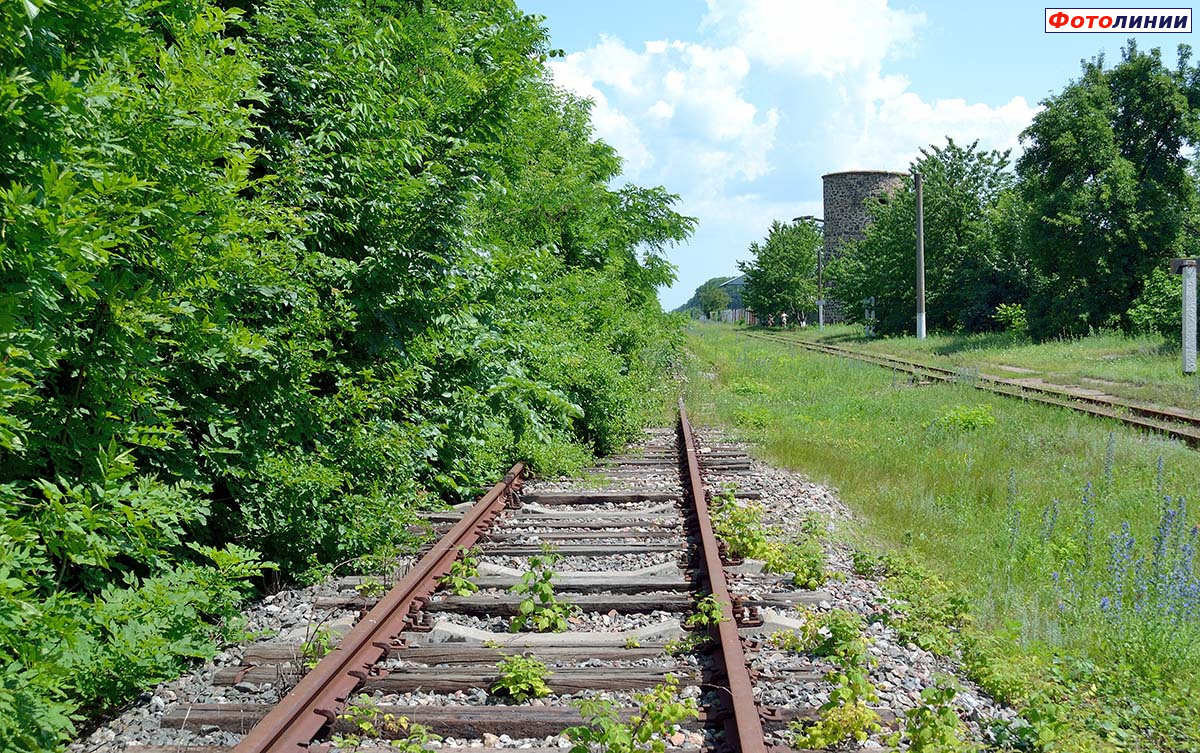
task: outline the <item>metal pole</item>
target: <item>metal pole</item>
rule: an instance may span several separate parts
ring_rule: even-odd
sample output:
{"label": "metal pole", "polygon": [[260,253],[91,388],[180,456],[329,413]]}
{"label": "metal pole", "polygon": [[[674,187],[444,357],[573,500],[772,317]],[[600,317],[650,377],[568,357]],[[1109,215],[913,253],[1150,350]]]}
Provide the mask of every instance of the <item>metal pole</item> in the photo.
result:
{"label": "metal pole", "polygon": [[916,288],[917,307],[916,318],[916,334],[919,341],[926,338],[925,283],[923,197],[923,176],[920,172],[914,174],[914,181],[916,196],[916,232],[917,236],[916,249],[916,261],[917,265]]}
{"label": "metal pole", "polygon": [[1181,268],[1183,285],[1182,339],[1183,373],[1187,375],[1195,374],[1197,370],[1197,268],[1195,259]]}
{"label": "metal pole", "polygon": [[818,317],[819,329],[823,331],[824,325],[824,308],[823,285],[823,251],[824,243],[822,238],[822,243],[817,248],[818,284]]}

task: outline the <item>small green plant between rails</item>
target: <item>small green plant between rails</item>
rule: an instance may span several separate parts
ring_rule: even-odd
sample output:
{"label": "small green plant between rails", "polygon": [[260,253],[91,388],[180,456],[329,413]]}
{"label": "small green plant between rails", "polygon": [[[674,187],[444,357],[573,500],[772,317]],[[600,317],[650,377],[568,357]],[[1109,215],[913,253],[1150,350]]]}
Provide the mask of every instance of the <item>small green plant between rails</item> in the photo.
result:
{"label": "small green plant between rails", "polygon": [[693,611],[685,620],[685,626],[691,628],[702,628],[715,627],[726,620],[723,610],[725,605],[711,593],[697,600]]}
{"label": "small green plant between rails", "polygon": [[571,753],[663,753],[666,747],[666,740],[681,723],[698,718],[698,708],[695,698],[680,698],[678,680],[674,675],[667,674],[664,682],[647,692],[633,694],[637,712],[627,723],[620,720],[618,704],[609,699],[591,698],[580,699],[572,702],[580,711],[584,724],[566,729],[563,734],[572,741]]}
{"label": "small green plant between rails", "polygon": [[412,722],[407,717],[381,712],[379,705],[368,695],[362,694],[347,706],[338,718],[353,727],[354,732],[343,735],[336,735],[331,739],[336,749],[359,748],[365,740],[385,739],[389,741],[390,749],[405,753],[425,753],[429,742],[440,741],[441,737],[433,733],[427,726]]}
{"label": "small green plant between rails", "polygon": [[468,596],[478,591],[478,587],[471,580],[479,575],[479,550],[475,547],[468,549],[460,547],[459,557],[452,563],[450,571],[439,580],[439,585],[455,596]]}
{"label": "small green plant between rails", "polygon": [[555,575],[554,567],[562,557],[548,545],[543,545],[541,554],[530,557],[529,568],[522,576],[521,580],[509,589],[513,593],[523,597],[518,606],[518,614],[511,620],[509,628],[512,633],[526,630],[542,633],[551,632],[566,632],[569,628],[569,619],[579,612],[578,607],[557,597],[552,582]]}
{"label": "small green plant between rails", "polygon": [[714,532],[725,543],[728,553],[734,557],[758,559],[764,561],[764,569],[771,573],[791,574],[794,587],[814,590],[828,579],[825,557],[815,531],[815,526],[807,525],[793,541],[784,540],[780,532],[763,525],[764,508],[760,503],[736,500],[733,489],[728,489],[713,499],[711,511]]}
{"label": "small green plant between rails", "polygon": [[532,656],[513,655],[504,658],[496,665],[499,672],[498,678],[491,686],[492,694],[510,699],[518,703],[549,695],[551,691],[547,680],[552,674],[544,663]]}

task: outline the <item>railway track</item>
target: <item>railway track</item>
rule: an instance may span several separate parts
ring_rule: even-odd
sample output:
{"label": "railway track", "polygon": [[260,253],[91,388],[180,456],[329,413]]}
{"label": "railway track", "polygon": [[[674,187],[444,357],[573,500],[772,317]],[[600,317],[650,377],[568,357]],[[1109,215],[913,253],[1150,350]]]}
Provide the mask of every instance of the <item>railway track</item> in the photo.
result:
{"label": "railway track", "polygon": [[[780,627],[770,609],[826,603],[828,593],[799,591],[743,598],[733,591],[709,517],[704,473],[737,474],[750,468],[750,459],[739,451],[699,451],[682,405],[677,429],[650,432],[643,443],[595,468],[592,481],[523,484],[524,468],[518,464],[478,501],[457,512],[433,517],[443,532],[387,593],[326,598],[323,607],[356,615],[352,627],[329,653],[305,671],[310,645],[277,640],[251,644],[238,666],[220,668],[214,681],[238,688],[290,688],[277,703],[240,702],[176,704],[160,716],[160,727],[223,735],[229,746],[139,746],[142,753],[291,753],[332,748],[339,736],[388,726],[401,718],[477,752],[518,746],[538,751],[566,728],[585,721],[571,701],[600,691],[613,701],[620,719],[637,714],[635,694],[676,677],[680,697],[698,700],[699,717],[680,723],[666,742],[668,750],[779,751],[786,736],[777,734],[792,720],[817,718],[817,708],[763,707],[757,700],[764,679],[750,668],[755,638]],[[509,623],[521,610],[520,597],[510,592],[549,543],[562,559],[551,577],[556,595],[579,610],[562,633],[509,632]],[[492,688],[499,677],[497,662],[514,655],[535,657],[548,667],[549,698],[506,703]],[[478,592],[451,596],[439,585],[466,549],[476,547],[479,572],[469,577]],[[699,599],[712,595],[723,619],[705,628],[687,627]],[[790,679],[821,683],[821,673],[802,673]]]}
{"label": "railway track", "polygon": [[1200,417],[1179,409],[1121,400],[1106,396],[1047,386],[1032,385],[1018,380],[933,366],[891,356],[765,333],[747,333],[748,337],[796,346],[815,352],[874,364],[909,374],[920,380],[967,383],[976,388],[997,394],[1064,408],[1091,415],[1115,420],[1134,427],[1180,440],[1193,447],[1200,447]]}

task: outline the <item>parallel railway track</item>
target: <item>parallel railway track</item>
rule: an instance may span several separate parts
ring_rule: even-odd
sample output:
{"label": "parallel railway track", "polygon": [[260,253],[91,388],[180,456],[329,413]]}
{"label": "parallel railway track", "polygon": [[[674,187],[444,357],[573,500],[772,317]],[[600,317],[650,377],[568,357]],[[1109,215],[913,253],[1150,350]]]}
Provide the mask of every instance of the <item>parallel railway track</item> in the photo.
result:
{"label": "parallel railway track", "polygon": [[1048,386],[1032,385],[1017,380],[981,374],[971,374],[903,359],[888,355],[846,348],[767,333],[746,333],[753,338],[795,346],[811,351],[873,364],[909,374],[919,379],[943,382],[965,382],[978,389],[1043,404],[1056,406],[1091,415],[1115,420],[1134,427],[1180,440],[1193,447],[1200,447],[1200,417],[1179,409],[1121,400],[1115,398]]}
{"label": "parallel railway track", "polygon": [[[610,690],[617,697],[661,683],[669,672],[700,701],[701,713],[684,748],[750,753],[781,749],[770,733],[794,719],[816,718],[816,708],[763,708],[758,704],[743,634],[753,634],[760,607],[772,607],[771,596],[743,599],[731,592],[708,510],[702,467],[728,474],[749,468],[749,458],[738,452],[699,453],[682,404],[677,431],[653,435],[631,455],[611,459],[596,471],[607,479],[606,486],[522,491],[523,465],[519,465],[460,516],[435,516],[448,529],[385,595],[327,599],[324,608],[358,610],[362,615],[337,646],[306,673],[297,645],[268,641],[249,646],[240,666],[218,670],[217,683],[275,683],[294,686],[278,703],[181,703],[162,714],[161,726],[213,732],[218,729],[241,737],[232,747],[141,747],[145,753],[288,753],[329,749],[334,734],[354,731],[345,716],[347,705],[361,693],[383,699],[374,712],[425,725],[436,734],[483,741],[485,753],[488,741],[553,736],[582,720],[577,709],[560,702],[504,704],[486,694],[497,676],[496,661],[511,654],[532,654],[553,668],[548,682],[556,695]],[[555,575],[555,589],[585,612],[567,634],[508,633],[500,627],[518,608],[518,599],[505,591],[519,579],[519,569],[504,566],[538,553],[547,541],[564,557],[564,570]],[[698,635],[700,648],[689,655],[667,655],[667,638],[689,634],[683,624],[697,597],[713,594],[725,619]],[[464,548],[475,545],[487,566],[473,581],[481,590],[470,596],[447,596],[437,586]],[[820,602],[829,594],[796,591],[776,606]],[[635,615],[638,628],[603,629],[624,615]],[[427,705],[403,704],[404,694],[436,695]],[[640,567],[612,568],[614,562],[652,560]],[[619,713],[628,718],[635,710],[625,706]]]}

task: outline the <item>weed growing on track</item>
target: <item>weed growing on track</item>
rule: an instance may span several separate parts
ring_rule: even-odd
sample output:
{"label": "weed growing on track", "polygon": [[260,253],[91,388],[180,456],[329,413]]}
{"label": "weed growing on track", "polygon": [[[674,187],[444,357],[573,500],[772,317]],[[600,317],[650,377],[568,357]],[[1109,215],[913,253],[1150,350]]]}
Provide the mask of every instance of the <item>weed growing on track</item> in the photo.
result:
{"label": "weed growing on track", "polygon": [[792,631],[778,631],[771,636],[771,644],[780,649],[798,653],[810,653],[815,656],[828,657],[848,665],[861,665],[867,661],[867,644],[863,634],[865,626],[863,618],[858,614],[844,610],[835,609],[820,615],[810,612],[805,615],[805,622],[801,629]]}
{"label": "weed growing on track", "polygon": [[550,694],[550,688],[546,681],[552,673],[544,663],[531,656],[512,655],[505,658],[496,665],[499,672],[498,678],[491,687],[492,694],[509,698],[518,703],[534,698],[541,698]]}
{"label": "weed growing on track", "polygon": [[695,698],[679,698],[678,678],[668,673],[664,682],[647,692],[633,694],[638,711],[628,723],[621,722],[617,703],[609,699],[587,698],[573,701],[572,705],[579,709],[586,724],[569,728],[563,732],[573,743],[569,753],[664,753],[666,746],[666,738],[674,732],[679,724],[698,717],[698,708]]}
{"label": "weed growing on track", "polygon": [[[973,678],[995,697],[1020,705],[1041,749],[1080,751],[1200,751],[1200,681],[1192,668],[1200,665],[1200,615],[1196,610],[1196,513],[1179,501],[1200,494],[1196,452],[1109,421],[979,392],[960,384],[914,386],[885,369],[740,336],[729,328],[705,327],[692,331],[688,406],[696,423],[725,423],[760,445],[767,459],[833,485],[861,519],[860,538],[899,553],[885,559],[862,552],[854,558],[855,570],[884,577],[886,591],[899,603],[892,623],[907,639],[943,654],[959,654]],[[969,420],[961,407],[992,420]],[[768,420],[741,421],[752,414]]]}
{"label": "weed growing on track", "polygon": [[305,668],[311,670],[334,648],[335,636],[333,632],[328,626],[320,625],[316,629],[312,636],[301,645],[301,652]]}
{"label": "weed growing on track", "polygon": [[550,547],[543,544],[542,554],[531,557],[528,571],[522,575],[521,580],[510,589],[511,593],[524,596],[518,607],[518,613],[510,623],[510,632],[529,630],[540,633],[551,632],[565,632],[569,627],[568,620],[579,611],[577,606],[558,599],[555,593],[552,581],[555,574],[554,566],[562,557]]}
{"label": "weed growing on track", "polygon": [[714,498],[710,511],[714,532],[725,544],[729,555],[740,558],[762,559],[766,572],[791,575],[793,584],[798,588],[815,589],[827,580],[826,561],[814,530],[807,531],[789,541],[777,529],[764,525],[762,504],[737,501],[731,489]]}
{"label": "weed growing on track", "polygon": [[717,600],[712,593],[697,600],[693,613],[686,618],[684,625],[689,628],[705,628],[717,626],[726,619],[723,613],[723,603]]}
{"label": "weed growing on track", "polygon": [[428,749],[428,743],[442,740],[440,736],[433,734],[429,727],[409,721],[407,717],[382,712],[375,700],[366,694],[362,694],[347,706],[338,718],[356,730],[351,734],[334,736],[332,742],[337,749],[356,749],[362,746],[365,739],[389,739],[389,750],[399,753],[422,753]]}
{"label": "weed growing on track", "polygon": [[458,596],[468,596],[478,591],[478,587],[470,579],[478,576],[478,560],[479,550],[475,547],[468,549],[460,547],[460,556],[451,566],[450,572],[439,580],[439,585],[451,593]]}

